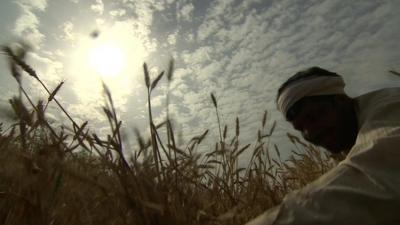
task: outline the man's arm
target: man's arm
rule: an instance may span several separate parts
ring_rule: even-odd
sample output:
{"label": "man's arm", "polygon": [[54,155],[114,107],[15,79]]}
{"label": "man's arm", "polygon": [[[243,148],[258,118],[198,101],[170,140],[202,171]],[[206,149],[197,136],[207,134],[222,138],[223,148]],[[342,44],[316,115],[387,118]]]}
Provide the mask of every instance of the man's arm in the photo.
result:
{"label": "man's arm", "polygon": [[367,131],[360,135],[359,139],[347,158],[336,167],[315,181],[299,191],[287,195],[280,206],[266,212],[247,224],[252,225],[302,225],[317,224],[321,225],[346,224],[400,224],[400,149],[400,128],[380,128]]}

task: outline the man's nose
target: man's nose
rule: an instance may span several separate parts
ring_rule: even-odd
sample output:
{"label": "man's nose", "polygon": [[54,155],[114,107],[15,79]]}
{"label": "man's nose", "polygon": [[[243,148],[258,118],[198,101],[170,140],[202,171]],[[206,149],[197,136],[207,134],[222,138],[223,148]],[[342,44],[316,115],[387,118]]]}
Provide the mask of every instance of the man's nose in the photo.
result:
{"label": "man's nose", "polygon": [[309,140],[310,134],[309,129],[305,128],[302,130],[303,137],[307,140]]}

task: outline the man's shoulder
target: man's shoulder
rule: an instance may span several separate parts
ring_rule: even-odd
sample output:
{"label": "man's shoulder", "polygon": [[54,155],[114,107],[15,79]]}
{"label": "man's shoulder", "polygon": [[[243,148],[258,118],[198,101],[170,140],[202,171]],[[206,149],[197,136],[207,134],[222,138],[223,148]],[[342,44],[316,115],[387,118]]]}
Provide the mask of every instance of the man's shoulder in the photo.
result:
{"label": "man's shoulder", "polygon": [[357,113],[359,120],[359,124],[361,125],[368,121],[368,122],[377,121],[387,121],[393,123],[397,123],[400,119],[400,87],[393,88],[386,88],[378,90],[373,91],[362,95],[356,98],[355,99],[357,107]]}
{"label": "man's shoulder", "polygon": [[373,91],[359,96],[355,98],[355,100],[359,106],[361,110],[372,107],[374,108],[378,106],[385,106],[389,104],[393,104],[400,103],[400,87],[395,87],[391,88],[386,88]]}
{"label": "man's shoulder", "polygon": [[355,98],[358,101],[374,100],[378,100],[382,98],[393,98],[394,100],[398,98],[399,95],[400,97],[400,87],[392,87],[390,88],[385,88],[372,91],[359,96]]}

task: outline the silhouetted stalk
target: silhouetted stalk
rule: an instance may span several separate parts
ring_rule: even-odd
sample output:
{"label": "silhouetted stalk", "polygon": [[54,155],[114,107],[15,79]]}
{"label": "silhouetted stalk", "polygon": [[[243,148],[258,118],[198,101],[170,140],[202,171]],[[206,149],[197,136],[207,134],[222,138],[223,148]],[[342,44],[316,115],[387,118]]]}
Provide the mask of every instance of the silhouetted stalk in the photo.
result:
{"label": "silhouetted stalk", "polygon": [[[78,129],[79,127],[78,125],[65,109],[59,102],[55,97],[53,99],[58,106],[68,118],[72,123],[74,127],[74,128]],[[50,91],[42,81],[37,77],[36,78],[38,81],[46,91],[50,96],[51,94],[51,92]]]}
{"label": "silhouetted stalk", "polygon": [[[221,126],[219,114],[218,110],[218,106],[217,101],[213,93],[211,93],[211,97],[214,107],[216,111],[217,121],[218,125],[219,133],[220,142],[219,143],[221,148],[220,151],[223,152],[224,152],[225,148],[222,137]],[[223,177],[225,173],[225,166],[224,153],[222,153],[221,158],[223,162],[221,163],[223,164],[219,164],[217,169],[216,173],[219,174],[221,166],[223,170],[222,175]],[[218,150],[218,146],[217,144],[217,148]]]}
{"label": "silhouetted stalk", "polygon": [[221,125],[219,115],[217,102],[215,97],[213,93],[211,93],[211,97],[213,102],[214,107],[215,107],[217,118],[219,133],[220,141],[222,144],[222,138]]}
{"label": "silhouetted stalk", "polygon": [[[167,87],[166,106],[166,115],[167,127],[166,125],[167,131],[167,136],[168,150],[168,154],[171,155],[171,143],[173,147],[176,148],[174,140],[171,140],[172,136],[172,126],[169,115],[169,104],[170,84],[172,80],[172,78],[174,67],[174,61],[172,58],[169,63],[168,71],[167,76]],[[177,165],[177,158],[176,151],[174,151],[174,164]],[[176,181],[177,183],[177,179],[175,179]]]}
{"label": "silhouetted stalk", "polygon": [[[37,113],[40,113],[36,106],[34,104],[29,96],[26,92],[22,87],[21,85],[19,89],[21,91],[28,100],[30,104]],[[58,138],[56,139],[60,139],[57,134],[47,121],[43,121],[46,126],[47,127],[48,127],[51,133],[56,137]]]}
{"label": "silhouetted stalk", "polygon": [[154,133],[155,132],[153,128],[154,127],[153,120],[151,105],[151,95],[150,82],[150,78],[148,70],[146,63],[143,64],[145,79],[147,90],[148,113],[149,117],[149,124],[151,140],[153,152],[153,156],[156,168],[157,176],[157,178],[159,182],[161,181],[159,163],[159,159],[161,162],[161,158],[159,153],[158,148],[156,137]]}
{"label": "silhouetted stalk", "polygon": [[[50,96],[52,94],[45,84],[41,81],[36,72],[27,64],[21,59],[20,59],[14,54],[10,48],[6,46],[7,47],[3,47],[3,51],[17,64],[26,72],[31,76],[35,78],[41,85],[46,91]],[[58,101],[56,98],[53,98],[53,99],[59,107],[64,113],[72,123],[75,129],[77,129],[79,126],[77,124],[69,114],[64,108]]]}

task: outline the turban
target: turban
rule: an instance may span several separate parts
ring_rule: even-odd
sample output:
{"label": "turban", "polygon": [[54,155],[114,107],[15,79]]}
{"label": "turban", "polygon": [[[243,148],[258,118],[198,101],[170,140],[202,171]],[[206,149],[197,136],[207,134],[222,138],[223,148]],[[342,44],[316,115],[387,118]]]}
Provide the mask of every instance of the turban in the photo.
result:
{"label": "turban", "polygon": [[344,88],[345,84],[341,76],[322,76],[315,76],[309,77],[295,81],[283,89],[277,99],[277,104],[278,110],[282,112],[286,116],[288,111],[296,102],[305,97],[314,96],[329,95],[340,94],[344,94]]}

